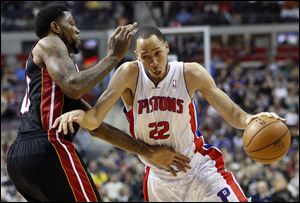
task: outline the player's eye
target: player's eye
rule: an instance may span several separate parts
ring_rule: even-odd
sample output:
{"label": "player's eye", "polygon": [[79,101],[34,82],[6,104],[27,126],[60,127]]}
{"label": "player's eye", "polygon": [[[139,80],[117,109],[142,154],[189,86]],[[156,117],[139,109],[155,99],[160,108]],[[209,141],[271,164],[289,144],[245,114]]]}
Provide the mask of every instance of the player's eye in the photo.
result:
{"label": "player's eye", "polygon": [[150,57],[146,55],[145,55],[141,57],[143,60],[146,60]]}

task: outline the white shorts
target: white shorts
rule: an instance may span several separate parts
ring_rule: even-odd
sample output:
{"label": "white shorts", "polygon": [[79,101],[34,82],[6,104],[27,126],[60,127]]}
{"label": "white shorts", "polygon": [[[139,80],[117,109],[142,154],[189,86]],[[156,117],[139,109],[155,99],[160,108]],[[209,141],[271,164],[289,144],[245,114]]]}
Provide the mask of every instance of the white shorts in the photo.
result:
{"label": "white shorts", "polygon": [[247,202],[247,199],[231,172],[224,169],[224,160],[220,151],[216,148],[208,154],[197,152],[192,159],[190,163],[192,168],[186,173],[184,175],[180,172],[179,178],[168,176],[163,176],[155,172],[148,167],[146,167],[144,178],[144,197],[145,201],[156,202],[220,202],[224,201],[235,202]]}

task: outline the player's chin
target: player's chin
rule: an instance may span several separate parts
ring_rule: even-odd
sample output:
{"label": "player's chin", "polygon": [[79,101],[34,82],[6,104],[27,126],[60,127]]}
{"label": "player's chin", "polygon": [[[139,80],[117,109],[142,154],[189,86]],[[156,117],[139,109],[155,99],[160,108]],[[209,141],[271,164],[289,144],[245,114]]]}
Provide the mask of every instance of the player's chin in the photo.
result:
{"label": "player's chin", "polygon": [[78,54],[80,51],[81,46],[77,44],[74,44],[72,47],[72,49],[74,54]]}
{"label": "player's chin", "polygon": [[73,53],[75,54],[77,54],[81,51],[77,48],[73,48]]}

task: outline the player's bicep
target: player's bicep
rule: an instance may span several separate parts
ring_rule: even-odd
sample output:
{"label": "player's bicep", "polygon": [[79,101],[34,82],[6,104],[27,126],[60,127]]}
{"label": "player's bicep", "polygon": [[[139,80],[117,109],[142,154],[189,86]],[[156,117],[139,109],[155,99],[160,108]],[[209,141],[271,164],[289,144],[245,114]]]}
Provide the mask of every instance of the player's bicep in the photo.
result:
{"label": "player's bicep", "polygon": [[95,106],[96,115],[98,119],[103,120],[108,111],[110,110],[128,86],[128,72],[124,69],[126,68],[121,66],[115,73],[109,83],[108,87],[100,97],[97,102]]}
{"label": "player's bicep", "polygon": [[189,80],[188,79],[187,83],[192,91],[196,91],[199,90],[204,98],[208,101],[208,103],[218,110],[220,110],[224,107],[224,103],[228,101],[229,97],[221,90],[217,87],[214,80],[207,70],[199,64],[195,63],[189,63],[187,67],[187,77]]}
{"label": "player's bicep", "polygon": [[216,85],[213,79],[207,70],[199,64],[197,63],[186,63],[185,66],[185,75],[187,87],[189,92],[191,96],[195,93],[194,92],[199,90],[204,97],[206,97],[205,95],[211,91],[209,90],[216,88]]}
{"label": "player's bicep", "polygon": [[50,76],[54,81],[62,90],[63,92],[67,94],[72,92],[72,87],[70,83],[70,78],[74,75],[72,74],[76,74],[75,66],[71,58],[69,57],[67,49],[63,44],[64,43],[57,41],[59,40],[53,40],[51,44],[49,43],[41,45],[43,52],[41,55],[44,63]]}

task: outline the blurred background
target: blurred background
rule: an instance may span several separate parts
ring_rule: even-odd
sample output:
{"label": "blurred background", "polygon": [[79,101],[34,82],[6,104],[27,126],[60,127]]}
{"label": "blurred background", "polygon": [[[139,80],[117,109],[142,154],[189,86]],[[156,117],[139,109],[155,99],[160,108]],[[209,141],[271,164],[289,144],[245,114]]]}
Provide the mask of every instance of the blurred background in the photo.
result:
{"label": "blurred background", "polygon": [[[89,68],[106,55],[106,43],[111,31],[119,25],[124,25],[137,21],[140,26],[153,25],[161,28],[166,35],[170,46],[170,58],[188,62],[196,61],[206,67],[214,78],[218,87],[224,91],[242,108],[252,114],[264,111],[272,111],[286,119],[292,136],[292,143],[288,154],[280,161],[271,165],[258,164],[246,156],[242,144],[242,135],[243,131],[231,128],[207,102],[202,98],[200,93],[196,95],[201,124],[200,129],[207,142],[219,148],[224,154],[227,169],[231,170],[247,196],[252,196],[252,202],[268,202],[272,201],[287,202],[299,201],[299,39],[299,1],[176,1],[136,1],[66,1],[81,33],[83,44],[81,53],[74,57],[81,70]],[[7,175],[6,166],[6,154],[9,147],[16,137],[19,111],[25,90],[24,66],[33,44],[37,39],[33,31],[34,17],[38,10],[50,2],[44,1],[1,1],[1,202],[20,202],[25,201],[17,191]],[[116,148],[98,139],[91,137],[85,130],[79,130],[74,143],[86,161],[104,201],[125,202],[143,201],[142,186],[144,167],[137,157]],[[122,104],[120,100],[111,111],[105,121],[129,133],[127,122],[122,112]],[[106,87],[113,71],[89,93],[83,98],[93,106]],[[136,60],[131,49],[123,61]]]}

